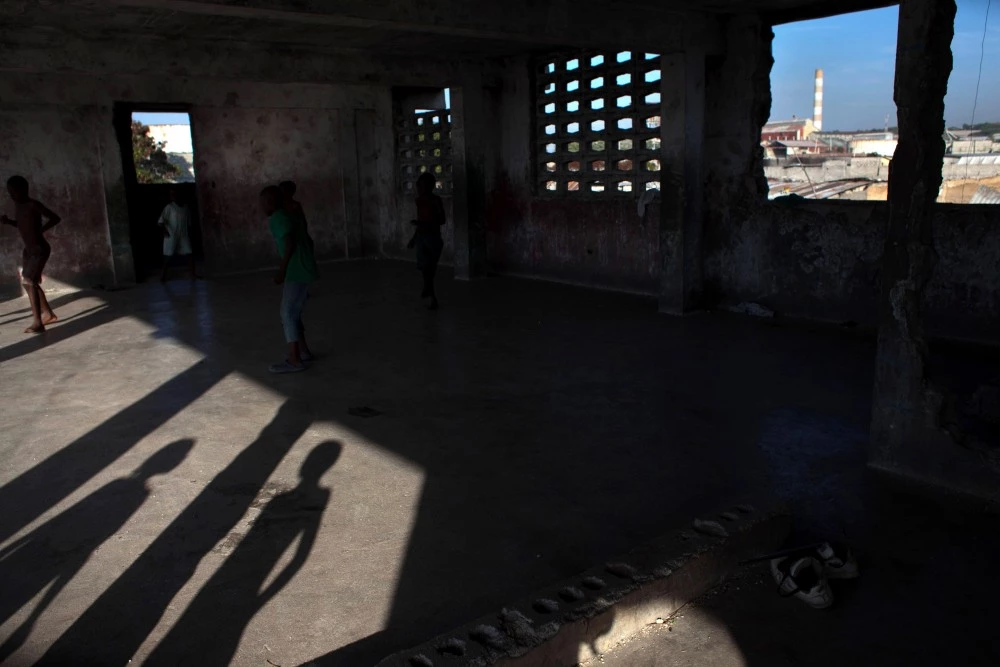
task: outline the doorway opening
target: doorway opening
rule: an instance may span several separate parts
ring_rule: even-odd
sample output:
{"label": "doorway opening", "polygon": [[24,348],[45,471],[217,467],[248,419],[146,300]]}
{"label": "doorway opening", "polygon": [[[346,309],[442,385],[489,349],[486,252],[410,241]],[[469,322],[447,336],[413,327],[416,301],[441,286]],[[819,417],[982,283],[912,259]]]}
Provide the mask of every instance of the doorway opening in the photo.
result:
{"label": "doorway opening", "polygon": [[[172,252],[175,256],[169,260],[172,265],[185,263],[187,258],[178,256],[189,250],[196,260],[204,260],[200,229],[195,164],[190,117],[185,106],[117,104],[115,108],[115,128],[121,151],[130,226],[130,238],[137,281],[143,281],[160,275],[166,256]],[[188,245],[175,238],[166,243],[163,228],[158,223],[164,219],[169,219],[170,213],[165,211],[172,201],[186,209]]]}

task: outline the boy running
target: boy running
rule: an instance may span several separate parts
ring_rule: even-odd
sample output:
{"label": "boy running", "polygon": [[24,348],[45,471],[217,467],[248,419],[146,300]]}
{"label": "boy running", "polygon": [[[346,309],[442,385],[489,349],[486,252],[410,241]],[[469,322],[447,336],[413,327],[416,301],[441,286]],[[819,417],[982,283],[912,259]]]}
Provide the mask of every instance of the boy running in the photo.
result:
{"label": "boy running", "polygon": [[[51,248],[43,234],[59,223],[61,218],[37,200],[30,198],[28,181],[24,177],[14,175],[7,180],[8,193],[15,204],[15,220],[3,215],[0,222],[17,228],[25,245],[22,256],[22,283],[28,293],[33,316],[33,324],[24,331],[35,334],[44,332],[45,326],[59,319],[52,310],[40,286],[45,265],[51,253]],[[42,218],[47,219],[43,225]]]}
{"label": "boy running", "polygon": [[283,284],[283,295],[280,314],[288,349],[288,358],[283,362],[271,365],[268,370],[273,373],[291,373],[305,370],[305,363],[313,359],[305,339],[302,315],[311,283],[318,279],[319,275],[314,256],[313,243],[306,230],[304,222],[296,216],[292,216],[281,207],[282,197],[278,186],[269,186],[262,191],[260,197],[261,208],[268,217],[268,224],[281,258],[281,264],[274,278],[275,284]]}

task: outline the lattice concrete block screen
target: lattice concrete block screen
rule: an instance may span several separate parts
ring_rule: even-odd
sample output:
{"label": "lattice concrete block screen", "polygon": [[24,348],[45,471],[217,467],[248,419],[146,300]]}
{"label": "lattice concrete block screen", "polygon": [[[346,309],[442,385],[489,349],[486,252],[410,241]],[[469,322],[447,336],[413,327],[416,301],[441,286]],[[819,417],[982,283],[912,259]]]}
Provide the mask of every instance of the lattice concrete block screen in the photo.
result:
{"label": "lattice concrete block screen", "polygon": [[437,193],[441,195],[451,195],[453,187],[451,133],[451,116],[448,110],[433,110],[406,114],[397,119],[398,181],[404,194],[416,194],[416,179],[424,172],[432,172],[437,180]]}
{"label": "lattice concrete block screen", "polygon": [[661,149],[661,67],[659,54],[626,51],[614,52],[586,51],[539,58],[536,62],[536,128],[537,184],[540,193],[555,196],[624,196],[660,187]]}

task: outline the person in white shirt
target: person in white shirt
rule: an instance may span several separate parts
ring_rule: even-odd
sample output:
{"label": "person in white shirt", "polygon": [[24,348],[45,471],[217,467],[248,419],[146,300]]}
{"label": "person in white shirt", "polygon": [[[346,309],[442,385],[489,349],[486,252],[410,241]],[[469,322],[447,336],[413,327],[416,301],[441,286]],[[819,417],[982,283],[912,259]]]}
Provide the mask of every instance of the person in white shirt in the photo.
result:
{"label": "person in white shirt", "polygon": [[163,233],[163,250],[164,260],[161,281],[167,282],[169,264],[172,257],[176,254],[187,257],[191,279],[197,278],[195,267],[195,260],[190,242],[189,231],[191,219],[191,210],[186,204],[183,193],[177,187],[173,187],[168,191],[171,201],[163,210],[157,223]]}

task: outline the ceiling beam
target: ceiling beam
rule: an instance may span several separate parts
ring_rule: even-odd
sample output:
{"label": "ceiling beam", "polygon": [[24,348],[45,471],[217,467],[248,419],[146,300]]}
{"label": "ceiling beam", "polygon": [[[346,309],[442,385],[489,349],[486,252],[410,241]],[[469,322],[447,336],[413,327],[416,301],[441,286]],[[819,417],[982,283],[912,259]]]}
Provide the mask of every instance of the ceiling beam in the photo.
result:
{"label": "ceiling beam", "polygon": [[898,0],[823,0],[810,5],[778,12],[770,12],[764,15],[764,19],[773,26],[795,22],[819,19],[845,14],[899,5]]}
{"label": "ceiling beam", "polygon": [[531,46],[611,48],[637,47],[664,52],[680,50],[693,43],[721,49],[721,38],[715,17],[703,13],[634,6],[607,0],[597,2],[510,0],[506,2],[469,2],[465,0],[447,0],[435,3],[430,9],[421,0],[400,0],[388,6],[366,0],[342,0],[334,4],[317,0],[299,0],[292,9],[283,0],[109,0],[101,6],[119,6],[199,15],[363,30],[372,29],[520,43]]}

